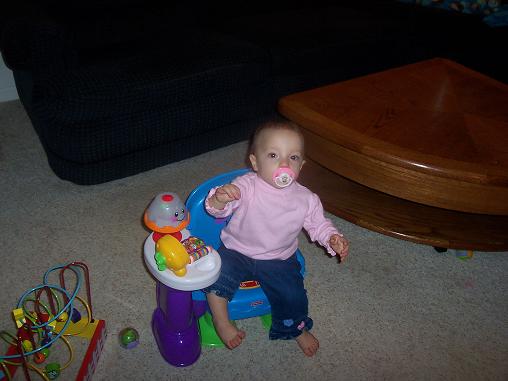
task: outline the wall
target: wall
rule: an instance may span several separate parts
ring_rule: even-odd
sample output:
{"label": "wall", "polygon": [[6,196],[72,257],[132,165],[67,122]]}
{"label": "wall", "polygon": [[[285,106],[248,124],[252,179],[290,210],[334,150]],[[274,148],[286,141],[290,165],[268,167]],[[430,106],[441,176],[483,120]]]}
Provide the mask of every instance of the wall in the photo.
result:
{"label": "wall", "polygon": [[11,100],[18,99],[18,95],[16,89],[12,73],[12,71],[6,67],[1,56],[0,57],[0,102],[3,102]]}

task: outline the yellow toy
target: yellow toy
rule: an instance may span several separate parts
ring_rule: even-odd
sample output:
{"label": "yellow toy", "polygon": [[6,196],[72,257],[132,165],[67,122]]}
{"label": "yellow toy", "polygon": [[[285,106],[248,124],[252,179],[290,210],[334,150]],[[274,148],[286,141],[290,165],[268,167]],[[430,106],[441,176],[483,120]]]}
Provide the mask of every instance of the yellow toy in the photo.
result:
{"label": "yellow toy", "polygon": [[177,276],[181,277],[186,275],[186,265],[190,263],[190,257],[185,248],[178,240],[171,235],[165,235],[158,240],[155,247],[155,261],[160,272],[168,268]]}
{"label": "yellow toy", "polygon": [[12,311],[12,314],[17,327],[17,328],[21,328],[26,322],[25,315],[24,317],[24,312],[22,308],[17,308]]}

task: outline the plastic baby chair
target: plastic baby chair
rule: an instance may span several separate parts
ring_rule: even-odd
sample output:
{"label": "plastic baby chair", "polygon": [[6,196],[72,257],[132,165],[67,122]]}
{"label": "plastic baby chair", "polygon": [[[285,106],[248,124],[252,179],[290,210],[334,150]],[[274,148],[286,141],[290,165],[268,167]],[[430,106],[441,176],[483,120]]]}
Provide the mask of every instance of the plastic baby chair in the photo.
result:
{"label": "plastic baby chair", "polygon": [[[211,188],[219,186],[230,182],[237,177],[246,173],[249,169],[241,169],[219,175],[204,182],[191,192],[186,202],[186,206],[191,216],[190,223],[188,229],[193,236],[199,237],[217,250],[221,244],[220,233],[223,227],[228,223],[229,219],[217,219],[209,215],[205,210],[204,201]],[[256,280],[245,280],[240,286],[232,301],[228,303],[229,316],[231,320],[236,320],[260,316],[264,326],[268,329],[271,325],[270,305],[266,296]],[[199,318],[198,323],[200,328],[202,345],[217,346],[224,346],[215,332],[211,318],[208,312]],[[206,303],[205,293],[199,290],[192,293],[192,298],[195,303]],[[302,277],[305,273],[305,261],[300,251],[297,249],[297,257],[301,267]]]}

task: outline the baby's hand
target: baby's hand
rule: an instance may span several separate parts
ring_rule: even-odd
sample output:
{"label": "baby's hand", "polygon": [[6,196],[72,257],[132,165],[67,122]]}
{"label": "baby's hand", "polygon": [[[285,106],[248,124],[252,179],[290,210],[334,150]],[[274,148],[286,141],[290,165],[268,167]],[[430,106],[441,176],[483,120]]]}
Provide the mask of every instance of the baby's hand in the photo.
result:
{"label": "baby's hand", "polygon": [[348,240],[341,236],[337,234],[335,234],[330,237],[329,243],[332,248],[339,256],[341,261],[343,261],[348,256],[349,252],[349,244]]}
{"label": "baby's hand", "polygon": [[241,199],[241,191],[236,185],[232,184],[227,184],[216,189],[213,199],[215,199],[216,205],[213,205],[218,209],[223,209],[226,204],[232,201]]}

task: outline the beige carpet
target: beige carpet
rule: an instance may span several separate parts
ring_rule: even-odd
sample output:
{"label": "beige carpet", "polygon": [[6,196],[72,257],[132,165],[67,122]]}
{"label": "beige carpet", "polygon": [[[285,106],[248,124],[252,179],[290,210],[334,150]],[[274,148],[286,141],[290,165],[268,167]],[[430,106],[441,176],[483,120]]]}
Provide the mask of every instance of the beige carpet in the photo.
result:
{"label": "beige carpet", "polygon": [[[0,330],[14,331],[11,312],[24,292],[40,284],[45,271],[53,266],[74,261],[84,261],[90,267],[94,317],[106,321],[109,333],[95,376],[96,380],[367,380],[508,380],[508,253],[476,253],[471,261],[459,261],[453,253],[437,253],[432,248],[395,239],[371,232],[330,216],[351,241],[351,256],[346,263],[340,265],[301,235],[301,249],[307,261],[306,285],[310,301],[310,311],[315,323],[314,333],[320,340],[321,349],[315,358],[304,358],[294,342],[271,342],[258,319],[239,321],[238,325],[247,330],[247,338],[242,346],[234,351],[204,348],[198,362],[186,368],[176,368],[167,364],[159,353],[150,328],[151,315],[156,305],[154,280],[144,267],[141,248],[147,233],[141,222],[142,213],[153,196],[161,191],[175,191],[184,199],[193,188],[211,176],[243,166],[245,142],[135,176],[96,186],[80,186],[58,179],[49,168],[42,148],[20,103],[15,101],[0,104]],[[140,346],[126,351],[118,345],[118,332],[129,325],[140,332]],[[73,380],[85,345],[80,338],[70,337],[76,356],[70,367],[62,372],[60,380]],[[67,352],[61,342],[53,345],[51,355],[65,363]],[[23,379],[22,372],[17,372],[16,379]],[[2,342],[0,356],[7,346]],[[32,379],[41,379],[32,373]]]}

